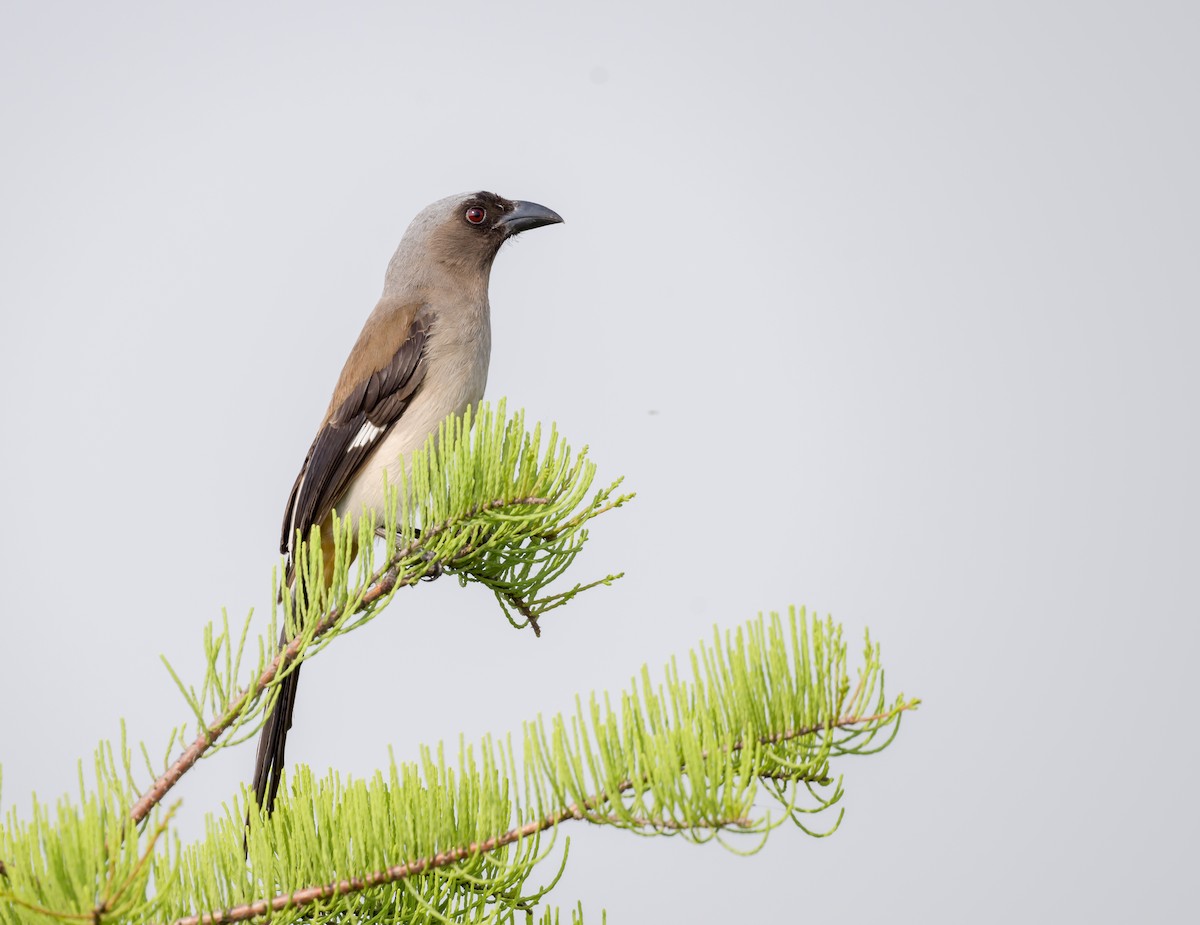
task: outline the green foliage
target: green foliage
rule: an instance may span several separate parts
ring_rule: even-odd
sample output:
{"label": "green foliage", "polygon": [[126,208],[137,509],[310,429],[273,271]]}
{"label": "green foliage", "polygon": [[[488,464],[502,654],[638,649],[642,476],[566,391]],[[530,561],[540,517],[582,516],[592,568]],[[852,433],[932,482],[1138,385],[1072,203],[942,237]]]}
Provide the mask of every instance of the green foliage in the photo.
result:
{"label": "green foliage", "polygon": [[[685,674],[673,660],[656,680],[645,667],[620,696],[577,698],[573,713],[528,721],[519,740],[459,742],[452,762],[443,746],[423,750],[419,763],[395,763],[369,780],[317,777],[302,767],[286,782],[273,816],[263,819],[245,790],[208,818],[204,838],[185,847],[174,834],[163,797],[196,760],[257,732],[280,678],[344,633],[368,623],[399,588],[439,569],[491,588],[514,625],[525,626],[596,582],[549,592],[581,548],[590,519],[625,502],[613,485],[589,495],[594,469],[584,453],[573,454],[552,431],[544,451],[539,428],[528,434],[519,414],[508,420],[502,410],[444,426],[437,443],[418,456],[383,520],[384,548],[373,544],[374,524],[365,521],[355,537],[341,526],[331,582],[315,549],[301,554],[295,591],[279,587],[284,619],[295,637],[282,653],[273,652],[274,620],[250,665],[248,628],[207,630],[202,681],[189,687],[172,670],[192,716],[171,735],[166,758],[157,768],[143,747],[142,758],[155,784],[139,787],[129,749],[100,746],[91,786],[49,808],[35,801],[28,819],[8,810],[0,834],[0,925],[48,920],[147,923],[260,920],[269,913],[272,922],[558,922],[559,912],[542,904],[568,857],[550,863],[559,826],[579,820],[642,833],[721,841],[735,850],[756,851],[774,828],[790,820],[818,836],[837,828],[841,809],[822,832],[806,821],[840,803],[844,792],[830,762],[885,747],[916,700],[885,698],[879,648],[868,639],[853,680],[840,627],[796,611],[757,620],[693,650]],[[350,574],[352,540],[360,549],[354,578]]]}
{"label": "green foliage", "polygon": [[[596,469],[585,449],[574,453],[552,427],[545,439],[540,424],[527,432],[522,412],[507,417],[503,401],[494,412],[488,405],[442,423],[438,437],[413,454],[405,484],[391,488],[382,524],[364,516],[355,531],[350,521],[335,523],[336,549],[332,576],[326,576],[316,528],[308,543],[299,543],[294,586],[277,573],[270,627],[257,639],[254,664],[247,664],[251,614],[236,634],[224,613],[220,628],[207,627],[204,636],[204,668],[200,687],[185,685],[171,665],[166,665],[189,706],[190,719],[171,732],[158,772],[146,758],[153,777],[170,766],[176,746],[198,738],[213,738],[204,755],[256,736],[266,716],[260,696],[273,697],[281,679],[342,635],[364,626],[385,609],[397,591],[441,572],[491,589],[513,626],[538,628],[538,619],[584,591],[620,578],[619,573],[547,594],[587,541],[589,521],[628,502],[633,496],[616,494],[620,480],[591,493]],[[281,609],[291,643],[281,659],[274,646]]]}

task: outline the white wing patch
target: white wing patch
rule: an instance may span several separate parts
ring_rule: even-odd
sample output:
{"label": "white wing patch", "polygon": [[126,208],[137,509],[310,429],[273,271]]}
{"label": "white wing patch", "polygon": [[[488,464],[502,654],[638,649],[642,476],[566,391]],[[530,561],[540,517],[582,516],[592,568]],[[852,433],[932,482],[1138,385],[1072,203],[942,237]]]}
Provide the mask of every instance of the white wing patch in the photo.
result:
{"label": "white wing patch", "polygon": [[373,425],[370,421],[365,421],[360,428],[354,439],[350,444],[347,451],[351,451],[361,447],[366,447],[375,441],[383,432],[384,428]]}

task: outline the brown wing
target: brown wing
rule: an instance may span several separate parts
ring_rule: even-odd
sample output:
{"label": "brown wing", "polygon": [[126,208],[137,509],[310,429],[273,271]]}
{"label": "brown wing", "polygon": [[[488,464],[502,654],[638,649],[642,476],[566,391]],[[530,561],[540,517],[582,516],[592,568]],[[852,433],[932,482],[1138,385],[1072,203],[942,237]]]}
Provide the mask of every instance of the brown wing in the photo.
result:
{"label": "brown wing", "polygon": [[[366,459],[402,415],[421,385],[425,371],[424,356],[431,328],[429,313],[419,307],[414,313],[407,313],[412,319],[401,345],[390,358],[365,376],[348,366],[334,394],[334,402],[310,449],[290,494],[283,520],[280,551],[290,555],[296,530],[301,530],[306,538],[309,528],[323,521],[346,490]],[[353,355],[369,357],[379,349],[372,337],[385,338],[384,324],[368,322]]]}

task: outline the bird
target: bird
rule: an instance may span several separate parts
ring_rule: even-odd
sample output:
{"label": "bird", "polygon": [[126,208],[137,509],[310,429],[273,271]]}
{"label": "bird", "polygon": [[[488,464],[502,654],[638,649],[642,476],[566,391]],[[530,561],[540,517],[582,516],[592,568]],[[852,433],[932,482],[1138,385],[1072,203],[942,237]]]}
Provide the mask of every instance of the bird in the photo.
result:
{"label": "bird", "polygon": [[[387,485],[400,485],[400,470],[447,416],[462,413],[483,398],[491,351],[489,280],[493,262],[502,244],[520,233],[564,221],[556,212],[535,202],[506,199],[488,190],[451,196],[430,204],[413,218],[388,265],[381,296],[348,355],[326,411],[287,499],[279,549],[285,557],[286,584],[294,581],[297,536],[307,539],[313,526],[319,527],[326,576],[331,575],[333,546],[332,515],[357,522],[370,512],[383,512]],[[280,684],[277,698],[261,732],[253,780],[254,797],[265,814],[270,814],[277,797],[299,677],[299,665]]]}

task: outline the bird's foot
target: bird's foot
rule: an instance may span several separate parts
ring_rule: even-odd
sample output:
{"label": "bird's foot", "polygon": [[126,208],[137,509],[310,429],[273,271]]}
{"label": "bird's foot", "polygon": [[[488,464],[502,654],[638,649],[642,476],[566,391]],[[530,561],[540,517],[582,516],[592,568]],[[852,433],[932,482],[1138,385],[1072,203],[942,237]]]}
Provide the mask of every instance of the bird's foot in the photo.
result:
{"label": "bird's foot", "polygon": [[[423,550],[422,557],[429,564],[424,574],[421,575],[419,580],[426,581],[433,581],[440,577],[444,571],[442,564],[434,558],[433,554]],[[393,538],[396,551],[404,547],[405,543],[399,533]],[[420,528],[414,528],[414,539],[419,543],[421,536]],[[386,538],[386,533],[380,529],[376,531],[377,535]]]}
{"label": "bird's foot", "polygon": [[430,564],[428,569],[425,574],[421,576],[421,581],[434,581],[442,575],[444,570],[440,562],[433,559],[432,556],[428,556],[427,560]]}

